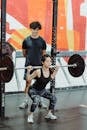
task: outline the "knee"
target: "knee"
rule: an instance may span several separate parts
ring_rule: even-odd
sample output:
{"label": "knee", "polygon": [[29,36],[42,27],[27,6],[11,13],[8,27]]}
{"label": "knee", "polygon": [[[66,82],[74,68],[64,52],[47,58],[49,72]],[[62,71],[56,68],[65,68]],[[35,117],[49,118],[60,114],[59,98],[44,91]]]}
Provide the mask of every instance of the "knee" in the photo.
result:
{"label": "knee", "polygon": [[31,80],[30,80],[26,78],[26,86],[30,86],[31,84]]}
{"label": "knee", "polygon": [[37,106],[37,105],[38,104],[33,102],[31,106],[31,107],[30,111],[33,112],[34,112]]}
{"label": "knee", "polygon": [[39,96],[35,96],[33,102],[38,105],[38,104],[40,100]]}
{"label": "knee", "polygon": [[54,95],[53,95],[51,100],[55,105],[57,101],[57,99],[55,95]]}
{"label": "knee", "polygon": [[33,97],[33,102],[31,106],[31,112],[34,112],[37,106],[38,106],[39,100],[38,96],[34,96],[36,97]]}

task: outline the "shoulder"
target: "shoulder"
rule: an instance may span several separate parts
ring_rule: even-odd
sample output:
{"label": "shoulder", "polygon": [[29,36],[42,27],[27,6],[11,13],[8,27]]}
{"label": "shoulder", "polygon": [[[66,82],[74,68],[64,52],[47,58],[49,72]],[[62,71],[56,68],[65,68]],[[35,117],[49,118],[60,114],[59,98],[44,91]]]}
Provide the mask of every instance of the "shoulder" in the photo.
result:
{"label": "shoulder", "polygon": [[27,41],[31,40],[31,36],[27,36],[25,39],[25,41]]}
{"label": "shoulder", "polygon": [[29,36],[25,37],[25,39],[23,41],[23,42],[29,40],[31,40],[31,36]]}
{"label": "shoulder", "polygon": [[23,40],[22,46],[23,44],[24,48],[26,46],[31,45],[32,41],[30,36],[29,36],[27,37]]}
{"label": "shoulder", "polygon": [[39,37],[42,45],[43,50],[44,49],[46,49],[47,45],[46,46],[46,42],[41,36]]}
{"label": "shoulder", "polygon": [[35,69],[35,72],[38,78],[39,77],[41,76],[41,69],[37,69],[36,71]]}
{"label": "shoulder", "polygon": [[45,39],[43,37],[39,36],[39,39],[43,41],[44,43],[45,41]]}

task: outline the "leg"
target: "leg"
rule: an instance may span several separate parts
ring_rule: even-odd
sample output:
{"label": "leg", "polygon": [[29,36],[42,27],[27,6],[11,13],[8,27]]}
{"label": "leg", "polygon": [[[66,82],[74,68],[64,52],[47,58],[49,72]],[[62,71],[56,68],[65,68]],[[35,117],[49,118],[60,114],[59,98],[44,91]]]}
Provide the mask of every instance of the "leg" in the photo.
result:
{"label": "leg", "polygon": [[57,97],[48,91],[46,89],[42,96],[45,98],[49,99],[50,101],[48,113],[46,117],[44,118],[57,119],[57,117],[56,116],[52,114],[52,110],[53,111],[56,104],[57,99],[55,98]]}
{"label": "leg", "polygon": [[31,106],[29,115],[28,116],[28,121],[27,119],[28,123],[33,123],[34,122],[33,119],[33,114],[35,110],[39,103],[39,94],[38,96],[37,91],[34,90],[36,89],[30,89],[28,93],[32,100],[33,101]]}
{"label": "leg", "polygon": [[31,84],[31,82],[27,82],[26,80],[26,84],[24,92],[24,99],[23,103],[18,107],[21,109],[29,108],[28,107],[28,97],[29,99],[28,93],[28,89]]}

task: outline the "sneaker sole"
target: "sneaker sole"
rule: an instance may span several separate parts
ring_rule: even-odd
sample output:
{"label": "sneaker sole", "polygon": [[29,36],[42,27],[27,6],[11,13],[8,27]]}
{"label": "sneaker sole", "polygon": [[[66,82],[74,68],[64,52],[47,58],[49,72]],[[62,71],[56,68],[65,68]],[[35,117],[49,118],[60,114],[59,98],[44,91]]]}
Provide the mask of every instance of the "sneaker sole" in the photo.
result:
{"label": "sneaker sole", "polygon": [[54,118],[45,117],[45,119],[56,120],[57,120],[57,118],[53,119]]}
{"label": "sneaker sole", "polygon": [[20,106],[18,107],[21,109],[27,109],[28,107],[28,105],[24,107],[24,108]]}
{"label": "sneaker sole", "polygon": [[30,124],[33,124],[35,122],[30,122],[26,121]]}

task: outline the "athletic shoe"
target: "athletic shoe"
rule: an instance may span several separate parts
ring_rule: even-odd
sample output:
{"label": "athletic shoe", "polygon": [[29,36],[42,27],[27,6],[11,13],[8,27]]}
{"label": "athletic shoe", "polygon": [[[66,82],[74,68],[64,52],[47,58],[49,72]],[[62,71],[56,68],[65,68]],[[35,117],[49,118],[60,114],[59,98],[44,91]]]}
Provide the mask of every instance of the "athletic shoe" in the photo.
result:
{"label": "athletic shoe", "polygon": [[27,122],[30,123],[34,123],[33,116],[33,114],[29,115],[28,116]]}
{"label": "athletic shoe", "polygon": [[50,119],[55,120],[58,118],[50,112],[45,116],[46,119]]}
{"label": "athletic shoe", "polygon": [[23,102],[19,107],[20,109],[24,109],[28,108],[28,103],[27,102]]}

